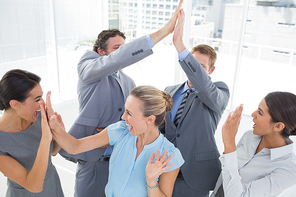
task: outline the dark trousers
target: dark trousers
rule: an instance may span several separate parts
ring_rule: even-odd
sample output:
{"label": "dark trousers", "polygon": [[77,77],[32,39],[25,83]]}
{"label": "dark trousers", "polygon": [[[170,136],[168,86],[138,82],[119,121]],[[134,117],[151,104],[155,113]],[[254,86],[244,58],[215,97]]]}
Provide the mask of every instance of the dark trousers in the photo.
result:
{"label": "dark trousers", "polygon": [[75,183],[75,186],[74,197],[100,197],[104,192],[105,187],[107,183],[108,175],[109,162],[104,162],[100,161],[94,162],[88,162],[80,160],[79,160],[77,168]]}
{"label": "dark trousers", "polygon": [[173,191],[172,197],[205,197],[209,197],[209,191],[197,191],[190,188],[186,183],[184,179],[179,176],[180,177],[176,179]]}

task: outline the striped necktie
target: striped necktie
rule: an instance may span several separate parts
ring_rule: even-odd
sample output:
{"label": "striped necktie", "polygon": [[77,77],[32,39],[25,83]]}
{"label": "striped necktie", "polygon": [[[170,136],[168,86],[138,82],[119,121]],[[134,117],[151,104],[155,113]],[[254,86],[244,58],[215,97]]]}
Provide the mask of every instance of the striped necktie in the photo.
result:
{"label": "striped necktie", "polygon": [[177,111],[174,122],[174,123],[176,127],[179,123],[182,113],[186,103],[186,101],[188,97],[191,92],[191,89],[188,89],[185,96],[182,101]]}

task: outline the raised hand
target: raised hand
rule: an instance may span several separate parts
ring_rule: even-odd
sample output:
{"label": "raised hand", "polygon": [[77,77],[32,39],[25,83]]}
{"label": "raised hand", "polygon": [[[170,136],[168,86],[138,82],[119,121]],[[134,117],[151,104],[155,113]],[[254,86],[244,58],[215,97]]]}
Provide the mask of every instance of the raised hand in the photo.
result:
{"label": "raised hand", "polygon": [[157,183],[156,179],[164,172],[170,168],[173,164],[173,163],[168,164],[173,155],[170,155],[166,160],[167,151],[168,153],[167,149],[163,154],[161,158],[160,154],[160,150],[158,148],[157,152],[156,159],[154,163],[153,162],[155,155],[155,153],[153,152],[150,157],[149,161],[147,163],[145,171],[146,173],[146,177],[147,185],[151,187],[157,185]]}
{"label": "raised hand", "polygon": [[175,46],[178,53],[180,53],[186,48],[182,40],[184,28],[185,18],[185,13],[183,9],[181,9],[179,13],[178,20],[178,22],[175,28],[173,36],[173,43]]}
{"label": "raised hand", "polygon": [[176,8],[174,13],[172,17],[170,19],[166,24],[166,25],[163,27],[167,29],[169,33],[172,33],[174,31],[177,19],[183,3],[183,0],[180,0],[178,7]]}
{"label": "raised hand", "polygon": [[241,104],[240,106],[236,108],[232,114],[230,112],[223,126],[222,127],[222,138],[224,145],[224,153],[226,154],[232,152],[236,150],[235,137],[237,133],[240,122],[243,109],[243,105]]}
{"label": "raised hand", "polygon": [[174,13],[170,20],[159,30],[151,34],[150,33],[150,37],[154,45],[155,45],[163,39],[168,35],[174,31],[177,19],[178,19],[178,15],[180,11],[182,6],[183,0],[180,0],[178,7],[176,8]]}
{"label": "raised hand", "polygon": [[45,104],[46,113],[49,120],[50,118],[50,117],[54,115],[54,111],[51,104],[51,91],[48,91],[46,95],[46,106]]}
{"label": "raised hand", "polygon": [[45,105],[43,101],[39,101],[40,106],[41,110],[41,124],[42,134],[42,138],[46,139],[50,141],[52,140],[52,134],[47,120],[47,116],[45,110]]}

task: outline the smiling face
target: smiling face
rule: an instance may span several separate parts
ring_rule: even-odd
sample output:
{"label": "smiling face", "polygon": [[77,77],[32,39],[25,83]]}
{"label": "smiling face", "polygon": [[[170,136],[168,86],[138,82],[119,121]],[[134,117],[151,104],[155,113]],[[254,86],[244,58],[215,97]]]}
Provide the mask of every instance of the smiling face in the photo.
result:
{"label": "smiling face", "polygon": [[263,136],[265,135],[269,135],[273,133],[273,127],[275,123],[272,123],[270,114],[269,114],[267,105],[266,104],[265,99],[263,99],[259,104],[259,106],[257,110],[252,113],[253,121],[255,123],[253,126],[253,132],[255,135],[259,135]]}
{"label": "smiling face", "polygon": [[141,110],[142,101],[139,99],[131,95],[129,95],[126,101],[125,106],[125,111],[122,117],[122,118],[126,123],[129,127],[129,130],[132,136],[137,136],[143,133],[148,129],[147,118],[148,117],[144,117],[143,113]]}
{"label": "smiling face", "polygon": [[38,116],[38,115],[37,111],[40,110],[40,106],[39,101],[44,99],[42,99],[43,92],[41,87],[40,84],[37,84],[29,93],[29,97],[23,102],[18,102],[19,107],[18,105],[17,111],[18,115],[23,119],[29,122],[34,122]]}

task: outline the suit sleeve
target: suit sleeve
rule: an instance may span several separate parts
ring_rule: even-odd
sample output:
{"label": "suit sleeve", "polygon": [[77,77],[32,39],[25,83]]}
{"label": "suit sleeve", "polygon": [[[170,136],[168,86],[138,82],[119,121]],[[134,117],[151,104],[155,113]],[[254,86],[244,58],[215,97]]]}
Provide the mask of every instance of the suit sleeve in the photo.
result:
{"label": "suit sleeve", "polygon": [[115,51],[111,53],[107,56],[101,56],[97,53],[92,51],[93,52],[88,52],[83,56],[78,64],[78,71],[79,79],[85,83],[91,83],[96,82],[107,76],[112,74],[119,70],[135,63],[152,54],[153,53],[148,45],[147,40],[144,36],[140,38],[128,43],[121,46]]}
{"label": "suit sleeve", "polygon": [[200,99],[204,104],[212,110],[219,113],[222,113],[226,107],[228,103],[229,99],[229,90],[227,85],[223,82],[219,82],[213,83],[208,75],[204,70],[203,66],[197,61],[191,53],[189,53],[189,55],[183,60],[179,61],[180,64],[182,68],[186,74],[191,83],[197,92]]}

